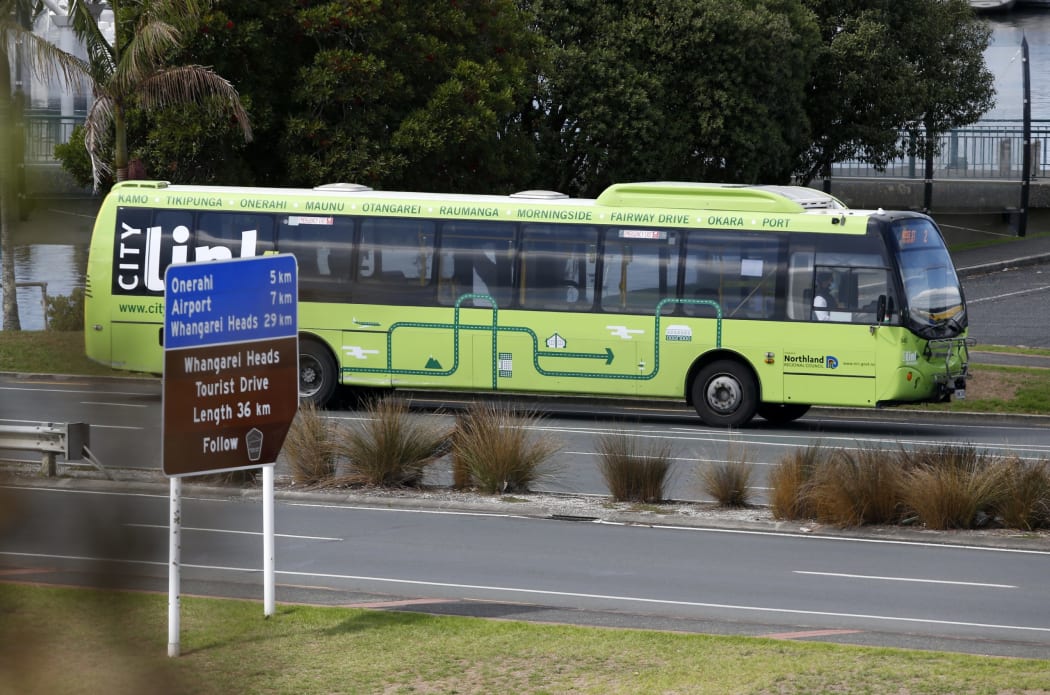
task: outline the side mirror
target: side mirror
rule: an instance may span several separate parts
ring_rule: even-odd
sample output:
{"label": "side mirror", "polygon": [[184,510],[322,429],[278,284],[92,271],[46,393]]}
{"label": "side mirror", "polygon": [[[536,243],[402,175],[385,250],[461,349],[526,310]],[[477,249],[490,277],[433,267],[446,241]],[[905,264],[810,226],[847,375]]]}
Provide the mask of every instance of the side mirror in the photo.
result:
{"label": "side mirror", "polygon": [[882,324],[885,320],[887,315],[888,299],[886,295],[880,295],[877,300],[876,313],[876,322]]}

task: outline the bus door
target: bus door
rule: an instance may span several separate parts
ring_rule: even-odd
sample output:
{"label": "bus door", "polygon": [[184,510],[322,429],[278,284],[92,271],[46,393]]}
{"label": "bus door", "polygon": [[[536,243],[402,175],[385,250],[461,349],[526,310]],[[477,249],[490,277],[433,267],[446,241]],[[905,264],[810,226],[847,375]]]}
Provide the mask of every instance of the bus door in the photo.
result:
{"label": "bus door", "polygon": [[499,342],[507,323],[508,309],[513,299],[515,282],[514,249],[516,226],[510,222],[464,221],[444,221],[440,226],[436,296],[442,323],[446,328],[441,336],[430,335],[430,340],[452,340],[452,361],[441,367],[446,371],[454,368],[455,372],[444,378],[454,387],[484,390],[497,388],[496,375],[499,369]]}
{"label": "bus door", "polygon": [[436,307],[433,273],[435,241],[435,226],[432,221],[388,218],[369,218],[361,221],[352,295],[347,306],[341,308],[343,329],[341,362],[344,383],[381,386],[441,386],[449,374],[454,374],[454,343],[452,334]]}
{"label": "bus door", "polygon": [[892,360],[899,349],[893,332],[879,329],[892,320],[893,295],[890,270],[882,264],[881,256],[868,256],[854,253],[846,257],[824,254],[793,253],[790,258],[788,315],[796,321],[785,332],[782,361],[783,369],[784,401],[810,404],[856,406],[873,406],[877,403],[879,366]]}
{"label": "bus door", "polygon": [[642,395],[661,395],[661,389],[666,390],[668,378],[676,389],[681,381],[681,369],[669,369],[669,354],[678,344],[682,326],[671,317],[677,312],[676,299],[680,260],[678,231],[665,229],[615,228],[605,230],[602,277],[599,299],[603,322],[603,337],[617,357],[612,370],[613,378],[627,378],[631,388],[621,390]]}

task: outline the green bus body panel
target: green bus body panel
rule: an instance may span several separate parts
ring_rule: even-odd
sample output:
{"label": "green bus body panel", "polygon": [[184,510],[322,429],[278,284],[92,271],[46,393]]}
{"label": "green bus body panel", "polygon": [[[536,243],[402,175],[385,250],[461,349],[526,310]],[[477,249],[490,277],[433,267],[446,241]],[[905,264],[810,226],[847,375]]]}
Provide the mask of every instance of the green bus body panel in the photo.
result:
{"label": "green bus body panel", "polygon": [[[700,361],[728,354],[745,362],[756,375],[763,402],[858,406],[889,402],[928,400],[935,395],[945,365],[921,358],[926,343],[900,326],[668,316],[654,307],[651,314],[533,311],[477,306],[420,307],[300,302],[299,334],[324,341],[336,358],[343,384],[379,387],[601,395],[682,399],[688,398],[688,378]],[[867,228],[867,213],[807,213],[796,201],[749,187],[652,183],[613,185],[594,201],[514,199],[503,196],[442,196],[434,194],[341,193],[337,191],[170,187],[158,182],[125,182],[114,187],[99,211],[90,251],[85,319],[85,349],[89,358],[114,368],[159,374],[162,370],[163,297],[112,296],[116,218],[118,207],[314,215],[354,215],[532,222],[722,229],[864,235]]]}

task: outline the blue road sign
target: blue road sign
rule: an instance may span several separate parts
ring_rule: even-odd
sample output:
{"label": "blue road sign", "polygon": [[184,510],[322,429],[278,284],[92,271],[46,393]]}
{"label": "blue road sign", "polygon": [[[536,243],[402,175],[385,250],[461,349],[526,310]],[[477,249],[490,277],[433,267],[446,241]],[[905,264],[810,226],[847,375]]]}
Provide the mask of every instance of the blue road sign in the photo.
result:
{"label": "blue road sign", "polygon": [[297,335],[297,265],[293,255],[272,255],[222,261],[170,265],[165,272],[165,305],[164,346],[166,350],[289,337]]}

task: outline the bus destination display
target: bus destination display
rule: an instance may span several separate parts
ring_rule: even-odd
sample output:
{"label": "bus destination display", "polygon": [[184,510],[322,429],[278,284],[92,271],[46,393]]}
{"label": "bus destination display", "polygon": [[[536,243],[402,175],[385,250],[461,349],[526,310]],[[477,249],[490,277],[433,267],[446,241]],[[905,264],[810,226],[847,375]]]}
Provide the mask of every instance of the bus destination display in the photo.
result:
{"label": "bus destination display", "polygon": [[298,407],[298,276],[296,260],[292,255],[273,255],[245,259],[170,265],[165,274],[164,370],[163,389],[163,471],[171,477],[255,467],[275,461]]}

